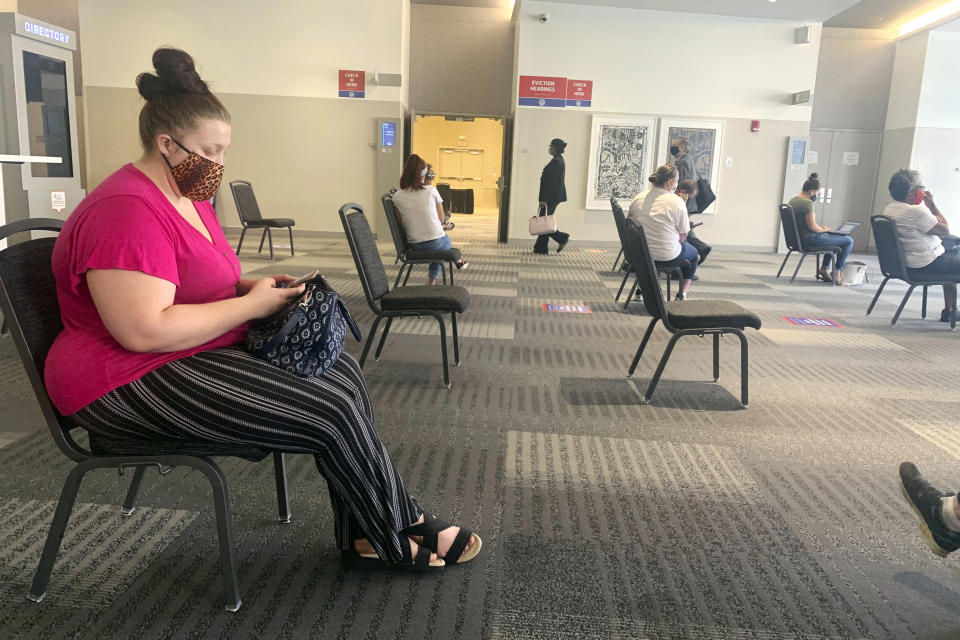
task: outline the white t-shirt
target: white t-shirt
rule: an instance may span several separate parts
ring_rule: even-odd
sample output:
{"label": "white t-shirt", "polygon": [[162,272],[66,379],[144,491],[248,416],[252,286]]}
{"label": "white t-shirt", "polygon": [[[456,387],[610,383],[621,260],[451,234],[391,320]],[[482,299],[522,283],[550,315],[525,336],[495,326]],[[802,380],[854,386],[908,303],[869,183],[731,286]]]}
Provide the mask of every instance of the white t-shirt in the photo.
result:
{"label": "white t-shirt", "polygon": [[913,205],[901,202],[894,202],[886,207],[883,214],[893,219],[897,225],[897,233],[902,245],[907,267],[912,268],[921,268],[928,265],[945,252],[940,237],[928,233],[939,221],[929,210],[925,204]]}
{"label": "white t-shirt", "polygon": [[629,208],[628,217],[643,226],[652,257],[656,261],[671,261],[681,254],[681,243],[678,234],[690,232],[687,209],[684,200],[675,194],[659,187],[653,187],[638,195],[632,202]]}
{"label": "white t-shirt", "polygon": [[393,194],[392,199],[396,207],[409,243],[419,243],[440,238],[445,235],[437,211],[437,205],[442,204],[443,200],[436,188],[427,184],[422,190],[408,189],[399,190]]}

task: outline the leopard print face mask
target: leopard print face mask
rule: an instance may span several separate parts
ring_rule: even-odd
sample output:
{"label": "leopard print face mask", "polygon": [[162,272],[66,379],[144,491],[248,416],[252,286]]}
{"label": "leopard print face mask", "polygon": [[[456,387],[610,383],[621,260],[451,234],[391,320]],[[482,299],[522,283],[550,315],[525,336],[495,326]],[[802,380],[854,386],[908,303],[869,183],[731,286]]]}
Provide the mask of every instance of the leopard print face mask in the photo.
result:
{"label": "leopard print face mask", "polygon": [[201,201],[208,200],[214,196],[222,180],[225,166],[215,162],[188,150],[180,143],[174,139],[175,143],[189,155],[186,159],[174,167],[164,154],[163,157],[169,168],[176,184],[182,195],[193,201]]}

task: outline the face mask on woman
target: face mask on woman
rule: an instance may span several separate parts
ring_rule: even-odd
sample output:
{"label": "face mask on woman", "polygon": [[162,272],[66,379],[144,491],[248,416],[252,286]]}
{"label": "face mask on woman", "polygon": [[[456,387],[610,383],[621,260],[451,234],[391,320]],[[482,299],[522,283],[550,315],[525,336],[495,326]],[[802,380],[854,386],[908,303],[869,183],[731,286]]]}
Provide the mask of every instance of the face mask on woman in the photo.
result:
{"label": "face mask on woman", "polygon": [[916,192],[911,204],[915,205],[919,205],[924,201],[925,193],[925,189],[919,188]]}
{"label": "face mask on woman", "polygon": [[217,163],[187,149],[179,142],[173,139],[178,146],[188,154],[187,158],[176,166],[172,166],[166,156],[161,154],[168,166],[175,182],[182,195],[195,202],[208,200],[214,196],[222,180],[224,169],[224,165]]}

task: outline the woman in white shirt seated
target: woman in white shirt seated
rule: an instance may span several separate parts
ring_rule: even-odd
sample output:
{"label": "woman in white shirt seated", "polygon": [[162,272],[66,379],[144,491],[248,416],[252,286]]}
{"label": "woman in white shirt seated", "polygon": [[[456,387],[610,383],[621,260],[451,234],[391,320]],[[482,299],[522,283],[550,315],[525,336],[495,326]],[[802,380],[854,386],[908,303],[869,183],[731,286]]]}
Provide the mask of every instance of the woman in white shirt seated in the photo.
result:
{"label": "woman in white shirt seated", "polygon": [[657,266],[681,266],[682,278],[675,300],[685,300],[692,278],[695,274],[698,263],[698,252],[693,246],[685,241],[690,228],[686,205],[683,199],[674,193],[679,181],[679,173],[674,165],[663,165],[649,179],[652,188],[639,194],[630,205],[628,217],[638,224],[643,226],[651,254]]}
{"label": "woman in white shirt seated", "polygon": [[[419,156],[413,153],[405,161],[400,181],[400,190],[393,194],[392,199],[407,237],[409,249],[438,251],[452,249],[452,243],[444,231],[445,217],[440,194],[434,186],[424,184],[428,164]],[[438,262],[429,264],[428,285],[436,285],[441,274],[442,263]],[[459,259],[456,264],[457,270],[465,268],[469,264]]]}
{"label": "woman in white shirt seated", "polygon": [[[934,202],[932,193],[927,191],[917,171],[903,169],[893,174],[888,186],[890,195],[895,201],[886,207],[883,214],[896,222],[897,234],[900,239],[908,272],[913,277],[935,277],[960,283],[960,248],[955,237],[949,235],[949,224]],[[957,308],[957,284],[943,284],[945,307],[941,313],[940,322],[950,322],[950,311]]]}

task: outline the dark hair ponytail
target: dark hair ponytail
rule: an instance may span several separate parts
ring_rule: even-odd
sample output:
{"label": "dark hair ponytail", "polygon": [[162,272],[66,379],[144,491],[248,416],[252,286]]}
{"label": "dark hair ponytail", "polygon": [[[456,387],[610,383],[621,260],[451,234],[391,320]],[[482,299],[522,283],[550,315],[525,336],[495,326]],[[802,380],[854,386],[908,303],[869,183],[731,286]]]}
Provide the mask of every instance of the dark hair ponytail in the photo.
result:
{"label": "dark hair ponytail", "polygon": [[155,51],[152,58],[155,73],[142,73],[137,76],[136,82],[139,93],[146,101],[139,115],[139,133],[143,147],[149,151],[156,136],[161,133],[179,135],[196,127],[199,120],[208,119],[230,122],[229,112],[209,89],[207,83],[202,80],[196,70],[193,58],[186,51],[170,48],[160,48]]}
{"label": "dark hair ponytail", "polygon": [[648,178],[649,182],[658,187],[662,187],[678,174],[676,166],[669,164],[660,167]]}
{"label": "dark hair ponytail", "polygon": [[815,172],[810,174],[809,178],[805,181],[802,187],[802,191],[819,191],[821,187],[818,178],[818,174]]}

